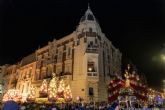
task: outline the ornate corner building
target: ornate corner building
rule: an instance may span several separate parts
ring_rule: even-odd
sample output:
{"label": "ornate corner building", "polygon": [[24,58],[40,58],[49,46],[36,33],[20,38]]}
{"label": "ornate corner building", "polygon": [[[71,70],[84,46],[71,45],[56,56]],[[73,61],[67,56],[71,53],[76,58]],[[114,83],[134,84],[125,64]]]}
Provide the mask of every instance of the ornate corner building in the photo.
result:
{"label": "ornate corner building", "polygon": [[73,101],[77,101],[77,97],[81,97],[85,102],[96,101],[96,102],[101,101],[107,101],[108,99],[107,87],[112,75],[117,72],[120,73],[121,69],[121,59],[122,55],[120,51],[113,46],[110,40],[106,37],[104,33],[102,33],[101,29],[97,21],[89,6],[84,16],[83,15],[81,19],[78,26],[74,32],[58,40],[54,40],[48,43],[49,44],[37,50],[29,56],[23,58],[18,64],[8,66],[6,71],[4,74],[4,78],[6,82],[5,88],[8,89],[15,88],[20,90],[25,97],[26,97],[31,85],[35,86],[37,88],[36,92],[36,96],[39,97],[39,89],[42,83],[43,79],[50,80],[53,72],[57,75],[56,76],[65,81],[65,83],[70,85],[73,97]]}

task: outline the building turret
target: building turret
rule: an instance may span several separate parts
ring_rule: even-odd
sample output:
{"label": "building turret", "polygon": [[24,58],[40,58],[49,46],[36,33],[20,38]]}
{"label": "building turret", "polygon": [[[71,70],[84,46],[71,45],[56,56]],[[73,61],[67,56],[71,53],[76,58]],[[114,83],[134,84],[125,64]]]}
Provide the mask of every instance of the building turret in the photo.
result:
{"label": "building turret", "polygon": [[78,26],[77,29],[78,34],[85,32],[91,32],[100,33],[101,31],[101,29],[98,22],[97,21],[97,20],[94,15],[92,11],[91,10],[90,6],[88,4],[88,8],[85,13],[83,17],[82,15],[82,18],[81,18]]}

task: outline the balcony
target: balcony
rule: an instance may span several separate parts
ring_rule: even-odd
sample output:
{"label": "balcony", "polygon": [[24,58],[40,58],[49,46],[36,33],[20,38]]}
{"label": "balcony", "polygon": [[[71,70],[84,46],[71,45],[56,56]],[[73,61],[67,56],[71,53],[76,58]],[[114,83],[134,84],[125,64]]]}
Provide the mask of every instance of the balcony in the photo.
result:
{"label": "balcony", "polygon": [[99,50],[97,45],[95,45],[89,44],[86,49],[86,53],[98,53]]}
{"label": "balcony", "polygon": [[60,76],[61,79],[66,80],[71,80],[72,78],[72,74],[69,72],[64,72],[66,73],[61,73]]}
{"label": "balcony", "polygon": [[96,77],[98,76],[98,73],[96,72],[87,72],[87,76]]}
{"label": "balcony", "polygon": [[98,49],[92,48],[87,48],[86,51],[86,53],[98,53]]}
{"label": "balcony", "polygon": [[72,78],[72,76],[70,75],[64,75],[60,77],[61,79],[66,80],[71,80]]}
{"label": "balcony", "polygon": [[87,72],[87,77],[88,81],[95,81],[93,82],[98,81],[99,81],[99,76],[97,72]]}

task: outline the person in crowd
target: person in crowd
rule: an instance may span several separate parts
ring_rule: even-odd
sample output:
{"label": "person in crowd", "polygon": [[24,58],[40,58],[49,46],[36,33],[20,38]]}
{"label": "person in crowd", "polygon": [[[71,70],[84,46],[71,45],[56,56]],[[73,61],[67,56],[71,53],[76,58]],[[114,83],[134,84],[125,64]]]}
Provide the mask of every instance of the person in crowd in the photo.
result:
{"label": "person in crowd", "polygon": [[5,102],[2,108],[2,110],[19,110],[19,106],[15,101],[11,100],[6,102]]}
{"label": "person in crowd", "polygon": [[20,110],[25,110],[26,108],[26,104],[24,103],[20,105]]}
{"label": "person in crowd", "polygon": [[119,110],[119,104],[115,102],[107,109],[110,110]]}

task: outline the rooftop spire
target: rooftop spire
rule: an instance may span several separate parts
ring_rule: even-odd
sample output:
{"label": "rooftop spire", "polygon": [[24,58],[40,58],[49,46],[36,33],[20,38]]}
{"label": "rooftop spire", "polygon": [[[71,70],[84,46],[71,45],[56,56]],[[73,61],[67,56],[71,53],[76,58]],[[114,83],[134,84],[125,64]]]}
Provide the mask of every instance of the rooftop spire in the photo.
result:
{"label": "rooftop spire", "polygon": [[90,4],[88,2],[88,9],[90,9]]}
{"label": "rooftop spire", "polygon": [[80,22],[82,22],[86,20],[91,21],[95,21],[95,18],[92,11],[91,10],[89,3],[88,4],[88,8],[85,13],[85,15],[81,18]]}

